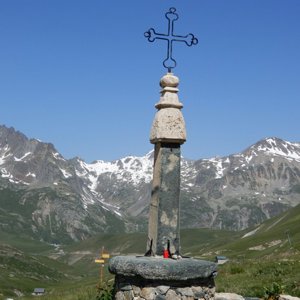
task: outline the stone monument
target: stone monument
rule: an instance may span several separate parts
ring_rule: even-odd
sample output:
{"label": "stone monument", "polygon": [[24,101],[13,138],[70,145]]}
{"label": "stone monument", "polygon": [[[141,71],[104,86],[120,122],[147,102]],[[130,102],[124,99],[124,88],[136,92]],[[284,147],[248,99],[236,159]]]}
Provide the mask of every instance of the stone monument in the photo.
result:
{"label": "stone monument", "polygon": [[178,97],[178,91],[179,79],[172,73],[172,69],[176,66],[176,62],[172,56],[173,41],[184,42],[189,46],[197,44],[197,40],[192,33],[182,37],[173,33],[174,23],[178,18],[175,8],[171,8],[166,14],[168,21],[168,34],[159,34],[152,28],[144,34],[150,42],[160,39],[168,41],[168,54],[162,65],[169,70],[160,80],[161,92],[160,100],[155,106],[157,110],[152,126],[150,137],[150,142],[155,145],[153,179],[149,218],[147,247],[145,256],[121,256],[113,257],[109,263],[109,271],[115,275],[115,300],[173,300],[214,299],[214,277],[216,273],[216,265],[210,262],[181,256],[180,241],[180,207],[179,203],[180,189],[180,164],[181,154],[180,147],[186,140],[186,132],[184,119],[181,110],[183,106]]}

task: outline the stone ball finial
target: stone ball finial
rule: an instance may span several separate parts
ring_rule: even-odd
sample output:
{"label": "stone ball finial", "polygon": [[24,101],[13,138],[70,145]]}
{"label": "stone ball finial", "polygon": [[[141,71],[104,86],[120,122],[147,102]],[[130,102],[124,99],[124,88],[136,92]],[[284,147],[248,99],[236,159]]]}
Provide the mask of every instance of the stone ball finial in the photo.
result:
{"label": "stone ball finial", "polygon": [[179,84],[179,78],[172,73],[168,73],[162,77],[160,81],[160,85],[162,88],[169,87],[177,88],[177,87]]}

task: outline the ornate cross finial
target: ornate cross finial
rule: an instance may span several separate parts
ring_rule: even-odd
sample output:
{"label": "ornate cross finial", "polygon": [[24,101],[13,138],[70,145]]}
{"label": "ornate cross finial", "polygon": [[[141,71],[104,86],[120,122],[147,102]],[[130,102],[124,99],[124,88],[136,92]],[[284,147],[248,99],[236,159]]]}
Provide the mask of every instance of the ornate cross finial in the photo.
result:
{"label": "ornate cross finial", "polygon": [[145,32],[144,35],[150,42],[154,42],[156,38],[157,39],[165,40],[168,42],[167,53],[167,57],[163,62],[164,67],[167,68],[169,73],[170,73],[172,69],[176,67],[176,60],[172,57],[173,43],[175,41],[181,42],[185,42],[187,46],[190,46],[195,45],[198,43],[198,39],[192,34],[191,33],[185,36],[181,36],[173,34],[174,26],[174,21],[178,20],[179,17],[174,7],[173,7],[168,10],[170,11],[165,14],[165,16],[168,20],[168,34],[164,34],[156,33],[154,29],[152,28]]}

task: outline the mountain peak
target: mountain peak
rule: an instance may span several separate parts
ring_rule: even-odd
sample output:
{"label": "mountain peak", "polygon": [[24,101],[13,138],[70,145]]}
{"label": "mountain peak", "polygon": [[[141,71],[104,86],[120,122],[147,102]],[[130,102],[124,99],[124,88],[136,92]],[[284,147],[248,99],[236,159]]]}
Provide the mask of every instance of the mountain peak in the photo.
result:
{"label": "mountain peak", "polygon": [[284,158],[288,160],[295,160],[300,162],[300,144],[298,143],[292,143],[276,137],[269,137],[259,141],[255,144],[246,149],[243,153],[244,155],[249,156],[257,156],[259,152],[260,153],[264,153],[269,156],[276,157],[280,157]]}

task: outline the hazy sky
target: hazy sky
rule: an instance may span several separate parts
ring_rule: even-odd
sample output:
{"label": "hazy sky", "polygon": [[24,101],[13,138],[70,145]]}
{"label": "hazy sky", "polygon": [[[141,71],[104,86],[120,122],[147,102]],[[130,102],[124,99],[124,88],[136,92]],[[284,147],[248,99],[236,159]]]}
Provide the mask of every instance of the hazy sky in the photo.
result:
{"label": "hazy sky", "polygon": [[300,0],[137,0],[118,1],[110,0],[0,0],[0,124],[13,127],[29,137],[53,143],[59,152],[67,158],[79,156],[89,162],[97,159],[112,160],[129,155],[142,156],[154,147],[149,142],[149,133],[155,113],[154,105],[159,99],[159,80],[166,72],[162,65],[166,55],[166,43],[162,41],[148,42],[143,33],[153,26],[157,32],[165,33],[167,29],[167,21],[164,16],[170,7],[176,7],[179,16],[174,32],[180,36],[192,32],[199,40],[198,45],[189,48],[183,43],[175,44],[174,55],[178,65],[173,71],[180,79],[180,100],[184,105],[183,112],[187,126],[188,139],[181,149],[185,157],[195,159],[226,155],[238,152],[263,138],[273,136],[300,143]]}

